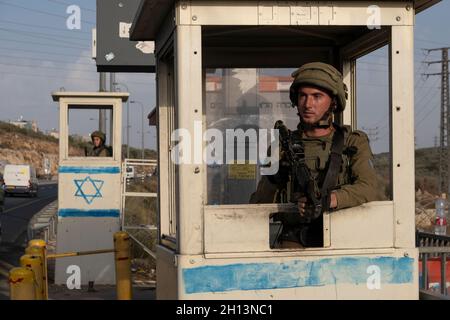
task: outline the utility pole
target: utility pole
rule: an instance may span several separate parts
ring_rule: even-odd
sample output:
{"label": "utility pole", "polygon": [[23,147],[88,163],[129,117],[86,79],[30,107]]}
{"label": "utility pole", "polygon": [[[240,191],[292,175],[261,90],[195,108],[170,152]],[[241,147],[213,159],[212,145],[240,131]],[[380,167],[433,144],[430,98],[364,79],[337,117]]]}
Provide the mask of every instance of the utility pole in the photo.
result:
{"label": "utility pole", "polygon": [[439,169],[439,189],[440,193],[445,192],[450,195],[450,183],[449,181],[450,177],[449,173],[450,165],[450,108],[449,81],[449,51],[450,47],[438,48],[427,50],[429,53],[435,51],[442,51],[442,60],[436,61],[426,62],[428,65],[441,63],[442,69],[441,73],[435,73],[425,74],[427,77],[432,76],[441,76],[441,108],[440,131]]}
{"label": "utility pole", "polygon": [[[127,122],[126,129],[126,135],[127,153],[127,159],[131,158],[130,157],[130,99],[128,99],[127,102],[127,109],[126,124]],[[121,86],[125,87],[126,90],[129,94],[130,92],[130,91],[127,85],[123,83],[115,82],[114,81],[114,85],[117,86]]]}
{"label": "utility pole", "polygon": [[[99,131],[106,133],[106,110],[100,110],[99,113]],[[100,73],[99,90],[101,92],[105,92],[107,91],[106,86],[106,73]]]}
{"label": "utility pole", "polygon": [[[111,109],[110,120],[110,143],[112,146],[114,134],[114,115],[112,110]],[[115,89],[116,77],[115,73],[110,73],[110,92],[114,92],[116,91]]]}
{"label": "utility pole", "polygon": [[141,143],[142,155],[142,159],[145,159],[145,153],[144,136],[144,106],[141,102],[137,101],[132,101],[129,103],[134,104],[139,104],[141,107],[141,116],[142,120],[141,129]]}

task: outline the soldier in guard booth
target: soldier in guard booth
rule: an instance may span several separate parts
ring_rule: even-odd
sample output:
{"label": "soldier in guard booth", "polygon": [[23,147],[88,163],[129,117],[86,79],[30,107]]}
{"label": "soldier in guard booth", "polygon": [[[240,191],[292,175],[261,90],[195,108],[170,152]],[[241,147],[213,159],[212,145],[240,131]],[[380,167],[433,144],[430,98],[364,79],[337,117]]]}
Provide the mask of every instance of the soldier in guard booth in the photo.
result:
{"label": "soldier in guard booth", "polygon": [[112,147],[108,146],[105,145],[106,141],[106,134],[100,131],[96,131],[91,134],[91,137],[93,146],[90,150],[86,148],[85,153],[87,157],[112,157]]}

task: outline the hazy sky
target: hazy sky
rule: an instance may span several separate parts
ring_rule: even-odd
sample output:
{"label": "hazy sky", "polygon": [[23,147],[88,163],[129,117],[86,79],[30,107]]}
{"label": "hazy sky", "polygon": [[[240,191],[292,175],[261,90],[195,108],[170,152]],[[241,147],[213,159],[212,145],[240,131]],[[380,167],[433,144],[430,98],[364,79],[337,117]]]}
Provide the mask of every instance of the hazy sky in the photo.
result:
{"label": "hazy sky", "polygon": [[[0,120],[12,120],[22,116],[26,119],[37,120],[40,128],[46,130],[58,127],[58,114],[56,105],[51,99],[50,93],[63,87],[68,91],[98,91],[98,77],[94,62],[91,58],[91,30],[95,25],[95,0],[0,0],[0,92],[2,99],[0,105]],[[416,22],[415,77],[416,83],[415,87],[416,141],[418,147],[433,146],[435,138],[439,133],[440,77],[423,78],[421,74],[425,72],[441,72],[438,65],[429,67],[421,63],[425,60],[440,60],[440,54],[433,53],[426,57],[422,49],[450,46],[450,22],[448,18],[450,11],[450,1],[446,0],[417,16]],[[387,151],[387,98],[387,50],[380,50],[369,57],[360,59],[358,77],[358,106],[360,110],[357,124],[372,134],[374,152]],[[128,84],[133,100],[144,102],[146,116],[155,105],[155,79],[153,74],[117,74],[117,81]],[[131,106],[131,141],[134,146],[140,147],[141,109],[137,104]],[[82,10],[82,30],[70,30],[66,29],[67,7],[73,4],[79,5]],[[146,147],[154,147],[155,133],[146,126]]]}
{"label": "hazy sky", "polygon": [[[91,0],[9,0],[0,2],[0,91],[2,98],[0,120],[16,119],[21,116],[30,120],[37,120],[40,130],[49,130],[58,126],[58,117],[57,104],[52,101],[51,92],[64,87],[66,91],[98,91],[98,76],[94,62],[91,57],[91,29],[95,27],[96,15],[96,0]],[[145,108],[145,117],[155,106],[155,78],[153,74],[117,74],[117,82],[124,83],[129,87],[132,100],[143,102]],[[130,131],[131,145],[141,147],[141,127],[142,111],[139,104],[130,105],[130,115],[132,127]],[[66,10],[71,3],[81,6],[81,30],[68,30],[66,26],[67,15]],[[145,120],[146,147],[154,147],[156,139],[154,131],[149,128]],[[126,125],[124,118],[124,131]]]}

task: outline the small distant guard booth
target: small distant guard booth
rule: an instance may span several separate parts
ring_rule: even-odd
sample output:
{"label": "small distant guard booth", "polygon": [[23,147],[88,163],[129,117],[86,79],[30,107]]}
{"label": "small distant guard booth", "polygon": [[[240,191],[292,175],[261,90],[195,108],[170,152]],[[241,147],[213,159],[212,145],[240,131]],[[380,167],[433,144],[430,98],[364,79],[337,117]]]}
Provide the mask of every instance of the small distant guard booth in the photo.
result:
{"label": "small distant guard booth", "polygon": [[[88,251],[111,249],[114,247],[113,240],[114,233],[120,230],[122,141],[122,102],[128,101],[129,93],[117,93],[56,92],[52,94],[54,101],[59,102],[60,122],[58,195],[58,216],[57,253]],[[75,273],[78,266],[81,273],[81,282],[84,286],[90,282],[97,284],[115,284],[115,269],[113,253],[56,259],[56,267],[55,284],[66,284],[68,277]],[[81,147],[90,141],[90,133],[100,130],[104,131],[106,138],[105,142],[111,153],[106,157],[90,157],[88,151]],[[105,117],[105,128],[99,128],[100,124],[99,120],[101,111]]]}
{"label": "small distant guard booth", "polygon": [[[157,299],[418,299],[418,251],[415,246],[414,139],[414,15],[439,2],[430,0],[406,1],[171,1],[143,0],[131,30],[131,41],[156,41],[157,98],[159,158],[159,236],[157,250]],[[304,63],[318,61],[330,63],[342,71],[349,90],[348,108],[336,121],[357,128],[356,73],[356,60],[384,46],[388,46],[389,90],[389,112],[391,159],[390,199],[323,215],[323,248],[277,249],[272,248],[274,224],[271,218],[272,213],[289,210],[288,205],[270,204],[250,204],[249,199],[261,177],[259,164],[225,164],[221,162],[204,162],[195,152],[195,133],[213,129],[223,132],[228,129],[270,129],[279,118],[294,130],[298,120],[296,112],[283,96],[291,81],[290,73]],[[183,152],[192,154],[192,162],[175,164],[173,154],[179,144],[172,134],[177,128],[192,134],[192,146],[184,148]],[[200,133],[200,143],[205,151],[208,144]]]}

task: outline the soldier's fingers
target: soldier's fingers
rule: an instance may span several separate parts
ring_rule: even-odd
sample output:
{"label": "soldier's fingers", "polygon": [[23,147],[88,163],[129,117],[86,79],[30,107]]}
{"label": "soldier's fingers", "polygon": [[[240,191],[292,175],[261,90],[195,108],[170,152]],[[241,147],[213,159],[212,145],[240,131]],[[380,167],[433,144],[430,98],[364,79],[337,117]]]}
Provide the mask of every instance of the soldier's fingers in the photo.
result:
{"label": "soldier's fingers", "polygon": [[302,216],[303,216],[305,212],[304,205],[305,204],[299,203],[298,205],[298,209],[301,217]]}
{"label": "soldier's fingers", "polygon": [[298,204],[297,203],[299,209],[301,209],[305,208],[306,204],[303,202],[299,201]]}

